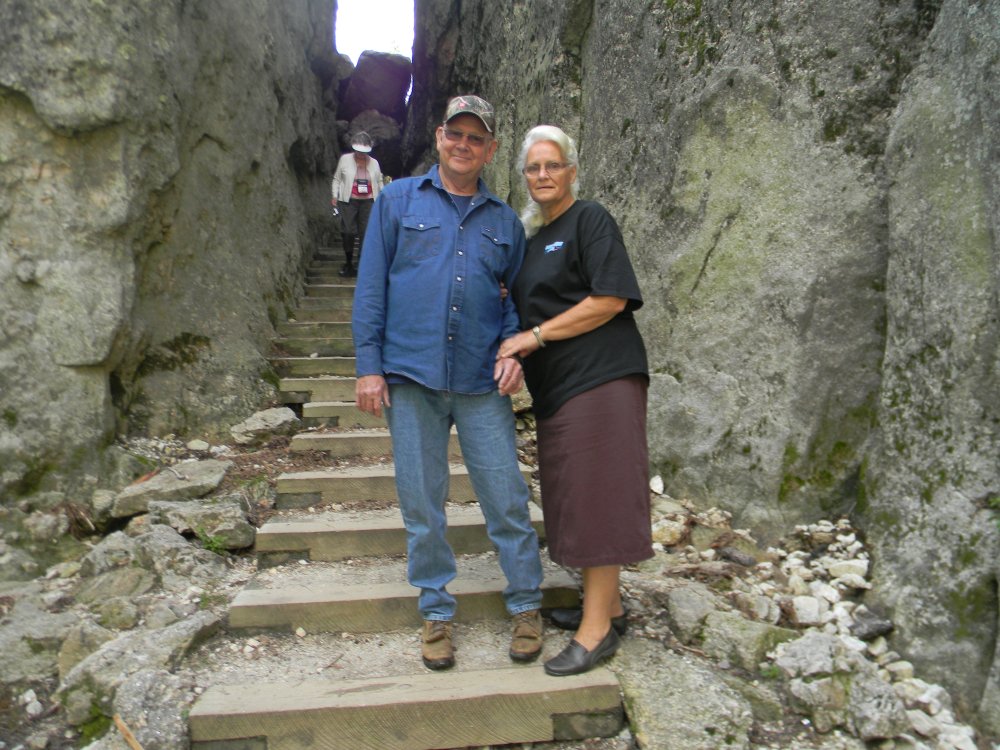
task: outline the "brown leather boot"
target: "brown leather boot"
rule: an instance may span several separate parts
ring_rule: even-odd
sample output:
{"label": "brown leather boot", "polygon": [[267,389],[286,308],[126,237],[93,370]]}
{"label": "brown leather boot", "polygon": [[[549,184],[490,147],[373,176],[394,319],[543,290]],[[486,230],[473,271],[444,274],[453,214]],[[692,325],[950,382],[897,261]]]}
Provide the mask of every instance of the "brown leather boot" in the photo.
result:
{"label": "brown leather boot", "polygon": [[537,658],[541,652],[543,639],[543,626],[540,611],[536,609],[520,613],[513,617],[513,631],[509,654],[511,659],[518,662],[530,662]]}
{"label": "brown leather boot", "polygon": [[453,667],[455,662],[452,640],[452,626],[450,621],[425,620],[422,633],[422,659],[425,666],[433,670],[443,670]]}

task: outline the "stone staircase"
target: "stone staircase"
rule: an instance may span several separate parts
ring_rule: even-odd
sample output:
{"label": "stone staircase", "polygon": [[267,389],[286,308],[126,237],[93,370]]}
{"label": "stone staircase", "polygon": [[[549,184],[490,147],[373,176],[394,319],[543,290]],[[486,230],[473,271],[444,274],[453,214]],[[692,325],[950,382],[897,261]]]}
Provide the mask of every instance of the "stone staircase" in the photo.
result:
{"label": "stone staircase", "polygon": [[[426,671],[419,659],[417,591],[406,583],[405,532],[396,506],[390,441],[384,422],[354,408],[354,363],[349,324],[354,283],[336,275],[342,261],[338,248],[320,249],[308,270],[306,293],[293,321],[280,325],[275,366],[283,376],[280,387],[285,403],[299,405],[306,430],[292,438],[290,451],[323,451],[338,463],[332,470],[283,473],[276,482],[278,516],[260,527],[256,540],[257,574],[230,604],[227,630],[288,643],[289,633],[340,634],[335,661],[352,668],[294,672],[277,681],[250,672],[221,676],[201,696],[188,715],[192,745],[197,750],[295,750],[306,748],[357,750],[425,750],[555,742],[615,736],[622,727],[623,712],[617,678],[604,667],[576,677],[556,678],[545,675],[540,661],[557,654],[568,635],[548,628],[544,654],[536,665],[514,665],[506,655],[510,627],[501,594],[505,585],[453,435],[448,535],[458,558],[458,577],[449,587],[458,600],[455,668],[444,672]],[[578,605],[578,586],[571,576],[545,559],[544,607]],[[536,528],[543,537],[540,509],[532,508]]]}

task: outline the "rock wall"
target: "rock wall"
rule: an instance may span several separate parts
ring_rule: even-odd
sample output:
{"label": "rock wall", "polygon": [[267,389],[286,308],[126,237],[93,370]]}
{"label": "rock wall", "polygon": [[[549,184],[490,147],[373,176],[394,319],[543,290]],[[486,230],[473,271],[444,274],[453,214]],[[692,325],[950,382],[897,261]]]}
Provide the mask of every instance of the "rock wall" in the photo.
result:
{"label": "rock wall", "polygon": [[893,115],[887,153],[887,220],[889,247],[886,292],[888,328],[878,420],[881,429],[866,468],[867,518],[879,570],[877,594],[891,607],[898,624],[898,640],[927,675],[953,686],[967,711],[978,709],[989,731],[1000,736],[1000,661],[997,657],[1000,489],[1000,251],[1000,93],[1000,3],[944,3],[917,69],[908,78],[900,105]]}
{"label": "rock wall", "polygon": [[43,490],[68,491],[80,475],[98,476],[115,431],[209,435],[249,415],[274,391],[262,379],[274,322],[283,318],[299,288],[303,262],[328,215],[328,177],[338,155],[334,111],[323,103],[335,100],[337,60],[332,47],[332,0],[313,0],[284,4],[263,0],[202,3],[167,0],[104,4],[81,0],[11,0],[0,9],[0,495],[6,499]]}
{"label": "rock wall", "polygon": [[431,131],[449,94],[477,91],[498,106],[500,151],[486,178],[518,208],[526,197],[513,163],[523,132],[542,121],[563,125],[580,144],[582,195],[606,204],[621,224],[647,303],[638,315],[651,360],[650,441],[652,470],[663,475],[668,493],[727,509],[764,540],[801,521],[847,511],[868,531],[877,550],[876,578],[886,577],[877,599],[897,621],[897,645],[960,695],[961,708],[993,731],[1000,727],[1000,667],[994,665],[997,618],[995,510],[1000,473],[997,463],[997,164],[996,75],[999,2],[837,0],[761,3],[750,0],[538,0],[499,4],[419,0],[414,57],[414,97],[404,142],[414,166],[428,163]]}

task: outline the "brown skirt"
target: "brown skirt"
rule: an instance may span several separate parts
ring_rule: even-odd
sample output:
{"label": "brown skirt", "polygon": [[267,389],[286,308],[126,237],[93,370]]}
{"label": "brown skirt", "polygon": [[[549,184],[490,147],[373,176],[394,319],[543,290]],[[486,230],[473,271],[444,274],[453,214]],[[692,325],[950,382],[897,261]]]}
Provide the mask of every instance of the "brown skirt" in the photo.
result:
{"label": "brown skirt", "polygon": [[613,380],[571,398],[551,417],[538,421],[537,430],[539,465],[544,522],[550,558],[558,564],[576,568],[628,564],[653,557],[652,550],[646,428],[647,379],[637,375]]}

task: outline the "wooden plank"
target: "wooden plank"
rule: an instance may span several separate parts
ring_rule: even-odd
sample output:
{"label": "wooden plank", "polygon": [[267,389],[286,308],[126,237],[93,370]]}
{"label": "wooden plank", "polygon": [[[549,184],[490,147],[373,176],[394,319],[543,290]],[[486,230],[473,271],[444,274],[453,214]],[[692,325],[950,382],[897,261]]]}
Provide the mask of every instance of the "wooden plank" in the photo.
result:
{"label": "wooden plank", "polygon": [[[547,676],[539,665],[492,670],[414,674],[361,680],[341,681],[312,679],[284,683],[211,686],[192,708],[189,718],[193,748],[202,743],[233,738],[266,737],[268,750],[304,750],[311,747],[332,750],[419,750],[577,739],[589,736],[614,736],[621,726],[622,714],[619,687],[614,675],[602,666],[585,674],[559,678]],[[592,719],[575,724],[584,734],[568,735],[574,725],[558,718],[576,715]]]}
{"label": "wooden plank", "polygon": [[283,393],[308,393],[311,401],[355,401],[355,377],[328,376],[326,377],[294,377],[282,378],[279,382],[279,390]]}
{"label": "wooden plank", "polygon": [[[416,605],[418,590],[407,583],[382,583],[348,584],[316,582],[301,584],[287,579],[277,588],[244,588],[234,599],[230,607],[228,627],[233,628],[268,628],[290,630],[301,627],[310,632],[344,632],[367,633],[421,626],[421,618]],[[447,588],[459,602],[456,613],[456,622],[508,617],[502,595],[507,581],[501,577],[490,581],[454,579]],[[544,608],[577,607],[579,600],[578,585],[568,573],[561,571],[549,575],[542,586]]]}
{"label": "wooden plank", "polygon": [[[269,521],[260,528],[256,536],[255,551],[259,560],[275,553],[288,553],[301,559],[326,562],[343,560],[358,557],[405,554],[406,548],[406,533],[399,511],[394,510],[373,512],[354,517],[341,516],[325,519],[309,519],[290,521]],[[493,546],[486,533],[483,516],[477,505],[465,506],[448,507],[448,540],[456,554],[468,554],[491,551]],[[533,525],[540,539],[544,539],[544,525],[541,509],[533,503],[529,505]]]}
{"label": "wooden plank", "polygon": [[[374,466],[353,467],[332,471],[296,472],[279,475],[276,480],[276,489],[280,508],[281,495],[293,495],[316,494],[321,496],[324,502],[339,502],[353,500],[375,500],[396,502],[394,467],[391,463]],[[453,502],[474,502],[476,498],[466,467],[460,464],[451,464],[448,499]],[[521,472],[526,481],[530,480],[530,467],[522,465]]]}

